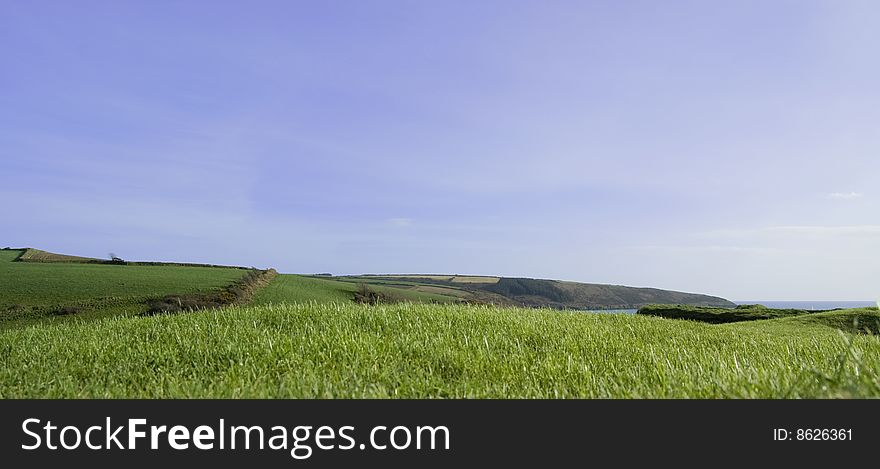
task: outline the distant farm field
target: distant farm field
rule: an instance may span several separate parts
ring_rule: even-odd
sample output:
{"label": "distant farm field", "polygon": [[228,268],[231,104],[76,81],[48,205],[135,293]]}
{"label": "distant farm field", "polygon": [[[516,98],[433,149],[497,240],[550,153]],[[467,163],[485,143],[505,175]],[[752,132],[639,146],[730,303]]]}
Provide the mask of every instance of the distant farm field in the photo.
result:
{"label": "distant farm field", "polygon": [[498,277],[474,276],[456,276],[452,278],[451,282],[456,283],[487,283],[491,284],[496,283],[501,279]]}
{"label": "distant farm field", "polygon": [[84,262],[101,261],[99,259],[59,254],[44,251],[30,248],[23,250],[19,259],[34,262]]}
{"label": "distant farm field", "polygon": [[775,320],[719,325],[650,317],[456,305],[403,304],[370,306],[348,302],[239,307],[164,316],[106,318],[89,323],[48,325],[0,331],[0,355],[5,360],[0,372],[0,397],[494,397],[498,398],[531,397],[765,398],[880,397],[880,342],[875,336],[843,333],[833,328],[816,325],[805,328]]}
{"label": "distant farm field", "polygon": [[383,279],[397,279],[417,281],[420,280],[426,280],[456,283],[497,283],[500,279],[500,277],[487,276],[471,276],[449,275],[430,275],[408,274],[403,275],[397,274],[392,275],[378,275],[364,276],[367,277],[375,277]]}
{"label": "distant farm field", "polygon": [[[253,304],[271,304],[309,302],[352,301],[354,293],[358,289],[362,282],[353,280],[346,280],[346,277],[327,278],[288,274],[284,274],[279,276],[268,286],[256,294]],[[371,289],[388,294],[399,300],[405,300],[417,302],[452,302],[458,299],[453,296],[445,295],[440,291],[423,291],[418,285],[401,285],[394,287],[377,282],[368,284]]]}

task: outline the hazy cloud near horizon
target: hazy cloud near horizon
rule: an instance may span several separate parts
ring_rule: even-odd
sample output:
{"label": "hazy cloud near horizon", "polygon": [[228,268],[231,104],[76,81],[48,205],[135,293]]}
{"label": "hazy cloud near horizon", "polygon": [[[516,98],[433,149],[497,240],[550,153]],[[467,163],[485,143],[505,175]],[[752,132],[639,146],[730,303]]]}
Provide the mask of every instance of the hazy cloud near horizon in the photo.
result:
{"label": "hazy cloud near horizon", "polygon": [[872,59],[880,47],[880,3],[851,1],[673,2],[256,2],[247,3],[65,2],[5,2],[0,9],[0,193],[9,213],[0,224],[0,243],[102,257],[112,251],[126,258],[198,261],[274,267],[287,272],[441,272],[525,276],[676,289],[750,300],[866,300],[880,297],[880,203],[875,189],[880,168],[880,62]]}
{"label": "hazy cloud near horizon", "polygon": [[834,192],[829,194],[829,197],[833,199],[856,199],[862,197],[862,194],[855,192],[842,193],[840,192]]}

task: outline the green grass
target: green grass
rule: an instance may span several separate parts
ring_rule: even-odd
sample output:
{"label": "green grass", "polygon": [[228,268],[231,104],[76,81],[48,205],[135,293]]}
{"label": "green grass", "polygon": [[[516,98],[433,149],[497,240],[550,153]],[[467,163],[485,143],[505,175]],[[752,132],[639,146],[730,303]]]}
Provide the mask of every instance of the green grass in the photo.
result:
{"label": "green grass", "polygon": [[[282,274],[275,278],[271,284],[257,293],[252,304],[260,305],[269,304],[319,302],[337,302],[353,301],[353,297],[361,282],[344,281],[331,278],[313,277],[300,275]],[[459,301],[454,297],[434,293],[418,291],[414,288],[396,288],[390,286],[370,283],[370,288],[387,294],[396,299],[418,302],[436,302],[445,303]]]}
{"label": "green grass", "polygon": [[639,309],[637,314],[655,316],[671,319],[684,319],[715,324],[784,318],[817,313],[817,311],[796,309],[780,309],[768,308],[762,305],[741,305],[734,308],[725,308],[688,305],[646,305]]}
{"label": "green grass", "polygon": [[14,261],[23,254],[23,250],[13,249],[8,250],[6,249],[0,249],[0,263],[10,262]]}
{"label": "green grass", "polygon": [[241,307],[157,317],[116,317],[80,324],[48,325],[0,331],[0,397],[224,397],[616,397],[687,398],[745,397],[778,398],[880,396],[880,341],[876,336],[847,334],[816,323],[807,328],[777,320],[718,325],[634,315],[614,315],[453,305],[403,304],[367,306],[344,302]]}
{"label": "green grass", "polygon": [[756,328],[777,331],[784,334],[791,330],[805,331],[811,328],[823,329],[828,327],[849,333],[880,335],[880,310],[874,307],[821,311],[794,309],[778,309],[768,308],[761,305],[741,305],[735,308],[721,308],[681,305],[649,305],[639,309],[638,314],[673,319],[681,319],[716,324],[757,322]]}
{"label": "green grass", "polygon": [[329,279],[299,275],[281,274],[273,280],[271,284],[259,291],[253,300],[253,304],[274,304],[292,302],[313,302],[352,301],[356,285]]}
{"label": "green grass", "polygon": [[120,312],[127,310],[146,299],[165,295],[214,290],[229,284],[241,277],[246,271],[235,269],[170,266],[132,266],[68,263],[45,263],[11,262],[21,251],[0,251],[0,322],[43,318],[54,309],[65,306],[74,306],[87,311]]}
{"label": "green grass", "polygon": [[22,251],[19,260],[23,261],[34,262],[77,262],[81,263],[102,262],[101,259],[67,255],[53,253],[32,248],[27,248]]}
{"label": "green grass", "polygon": [[[400,280],[375,279],[369,286],[400,302],[369,307],[352,301],[360,279],[281,275],[256,294],[252,306],[139,318],[147,298],[217,290],[242,277],[244,270],[174,265],[121,265],[12,262],[22,251],[0,251],[0,375],[0,398],[23,397],[167,397],[614,397],[685,398],[748,397],[784,398],[815,397],[880,397],[880,311],[864,308],[821,313],[748,307],[735,309],[683,307],[646,308],[651,313],[704,321],[674,321],[650,315],[616,315],[426,303],[455,303],[459,290]],[[57,317],[51,312],[61,306],[77,306],[85,311]]]}
{"label": "green grass", "polygon": [[[792,330],[805,333],[810,330],[819,331],[830,328],[853,334],[861,334],[880,335],[880,310],[874,307],[829,311],[798,315],[763,321],[756,321],[754,327],[784,333]],[[742,326],[747,327],[743,322]]]}

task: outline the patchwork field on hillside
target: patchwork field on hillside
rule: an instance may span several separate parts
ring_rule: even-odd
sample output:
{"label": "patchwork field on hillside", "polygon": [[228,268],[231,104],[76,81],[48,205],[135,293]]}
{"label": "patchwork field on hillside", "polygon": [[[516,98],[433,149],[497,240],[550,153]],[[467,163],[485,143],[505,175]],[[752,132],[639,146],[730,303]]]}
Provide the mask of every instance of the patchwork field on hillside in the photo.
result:
{"label": "patchwork field on hillside", "polygon": [[[722,298],[707,295],[656,289],[542,279],[480,276],[407,274],[401,275],[371,275],[331,277],[336,280],[428,291],[476,303],[506,306],[550,307],[558,309],[591,310],[614,309],[634,309],[653,303],[701,305],[719,307],[734,307],[734,303]],[[429,291],[425,287],[433,287]]]}
{"label": "patchwork field on hillside", "polygon": [[[322,277],[287,274],[283,274],[278,277],[267,287],[261,290],[256,296],[253,304],[270,304],[337,301],[341,302],[352,301],[355,293],[364,282],[347,280],[343,277],[326,278]],[[416,286],[404,285],[391,286],[378,283],[370,283],[369,288],[387,295],[393,300],[402,301],[425,302],[438,302],[443,303],[456,301],[456,298],[430,291],[423,291]]]}

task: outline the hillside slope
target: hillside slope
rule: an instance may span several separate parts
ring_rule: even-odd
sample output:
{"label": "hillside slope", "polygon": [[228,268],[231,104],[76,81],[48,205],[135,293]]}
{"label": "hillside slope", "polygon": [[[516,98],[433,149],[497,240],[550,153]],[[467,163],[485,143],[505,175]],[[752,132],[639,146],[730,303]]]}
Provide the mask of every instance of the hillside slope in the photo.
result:
{"label": "hillside slope", "polygon": [[651,288],[641,288],[616,285],[593,284],[563,281],[515,278],[501,278],[497,283],[481,285],[481,289],[501,294],[522,306],[545,306],[576,309],[635,309],[647,304],[664,303],[729,307],[735,307],[734,303],[722,298],[712,296]]}
{"label": "hillside slope", "polygon": [[53,253],[32,248],[22,248],[21,255],[17,257],[16,261],[27,262],[60,263],[102,263],[107,262],[101,259]]}
{"label": "hillside slope", "polygon": [[246,272],[238,269],[180,266],[111,265],[86,261],[76,262],[70,259],[63,261],[17,261],[23,250],[0,250],[0,328],[9,326],[18,321],[53,319],[99,315],[132,314],[144,311],[148,300],[175,294],[216,292],[240,279]]}
{"label": "hillside slope", "polygon": [[[257,305],[289,303],[303,303],[314,302],[318,303],[341,302],[349,302],[354,300],[355,294],[359,287],[358,283],[331,278],[290,274],[282,274],[277,277],[268,286],[257,293],[252,304]],[[370,285],[371,289],[381,293],[392,302],[403,301],[418,303],[443,303],[454,302],[456,298],[415,289],[380,285]]]}
{"label": "hillside slope", "polygon": [[[257,304],[312,301],[353,300],[355,291],[365,284],[372,290],[379,293],[386,302],[404,301],[438,303],[469,303],[581,310],[636,309],[649,304],[674,304],[730,308],[736,305],[720,297],[658,289],[540,279],[487,276],[422,274],[341,276],[313,275],[281,275],[270,283],[269,287],[254,298]],[[179,286],[176,276],[183,272],[182,268],[223,268],[244,269],[240,267],[167,262],[115,261],[57,254],[32,248],[18,250],[3,250],[4,257],[15,262],[17,271],[44,272],[52,278],[76,273],[78,282],[87,282],[91,285],[76,288],[84,298],[118,296],[113,290],[136,288],[138,282],[126,282],[126,276],[136,271],[155,276],[169,275],[168,280]],[[242,276],[241,272],[228,272],[221,275],[213,270],[197,270],[199,276],[209,272],[227,281]],[[177,294],[206,286],[192,279]],[[97,274],[112,274],[104,281],[91,282]],[[17,280],[19,288],[33,289],[37,286],[23,284],[24,277]],[[119,283],[115,288],[106,288],[107,281]],[[21,303],[27,301],[16,297],[12,303]],[[168,271],[154,269],[160,267],[173,268]],[[115,270],[121,266],[127,266],[128,270]],[[141,272],[138,268],[152,268]],[[216,283],[210,283],[209,287],[216,287]],[[168,294],[163,287],[161,294]],[[4,299],[0,294],[0,306]],[[90,291],[97,287],[100,292]],[[7,264],[6,269],[14,268]]]}
{"label": "hillside slope", "polygon": [[368,276],[338,277],[338,279],[422,290],[431,287],[440,292],[474,302],[511,306],[548,307],[560,309],[592,310],[605,309],[636,309],[649,304],[677,304],[733,308],[735,304],[723,298],[699,294],[658,289],[540,279],[499,277],[486,277],[445,275],[372,275]]}

